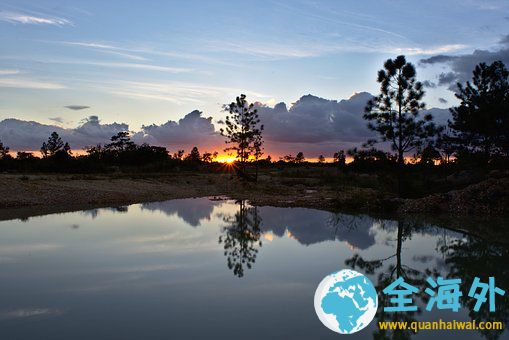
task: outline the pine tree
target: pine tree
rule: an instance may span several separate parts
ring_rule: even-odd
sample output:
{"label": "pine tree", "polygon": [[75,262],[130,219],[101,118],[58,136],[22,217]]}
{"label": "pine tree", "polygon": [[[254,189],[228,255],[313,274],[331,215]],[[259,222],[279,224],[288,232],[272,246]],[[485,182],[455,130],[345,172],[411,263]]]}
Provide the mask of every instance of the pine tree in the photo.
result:
{"label": "pine tree", "polygon": [[303,152],[298,152],[294,160],[296,162],[294,163],[300,164],[305,162],[305,158]]}
{"label": "pine tree", "polygon": [[10,157],[9,152],[9,147],[5,146],[4,145],[0,140],[0,159],[5,159]]}
{"label": "pine tree", "polygon": [[201,156],[199,151],[197,147],[193,147],[190,153],[186,156],[186,160],[190,161],[191,162],[197,163],[201,162]]}
{"label": "pine tree", "polygon": [[509,84],[508,79],[509,73],[502,61],[496,61],[489,65],[481,63],[474,68],[472,80],[463,85],[458,83],[458,92],[455,96],[461,101],[460,105],[451,109],[453,119],[449,123],[458,151],[464,150],[470,152],[482,152],[488,159],[495,155],[509,156]]}
{"label": "pine tree", "polygon": [[40,150],[43,157],[45,158],[53,156],[57,153],[61,151],[65,152],[66,154],[70,154],[71,149],[68,143],[64,143],[60,137],[57,132],[53,132],[48,139],[48,141],[43,143]]}
{"label": "pine tree", "polygon": [[341,168],[345,166],[346,164],[346,155],[344,150],[339,150],[338,152],[334,153],[333,158],[334,158],[334,162]]}
{"label": "pine tree", "polygon": [[371,145],[380,141],[390,143],[392,148],[397,154],[398,163],[403,166],[405,153],[425,145],[429,139],[437,133],[437,129],[433,121],[432,115],[428,114],[421,118],[418,112],[426,107],[422,100],[424,93],[422,84],[416,80],[416,72],[414,66],[406,61],[405,56],[398,56],[395,60],[389,59],[384,63],[384,69],[379,71],[377,81],[380,85],[380,95],[369,101],[365,111],[364,118],[369,121],[368,127],[380,135],[380,140],[372,140],[367,142]]}
{"label": "pine tree", "polygon": [[242,175],[246,175],[246,164],[250,156],[260,155],[263,142],[262,133],[264,126],[260,124],[260,120],[257,111],[252,103],[248,103],[246,99],[246,95],[242,94],[235,101],[225,107],[228,112],[225,122],[226,127],[220,129],[221,135],[227,138],[226,143],[230,145],[224,150],[228,152],[234,151],[241,167]]}

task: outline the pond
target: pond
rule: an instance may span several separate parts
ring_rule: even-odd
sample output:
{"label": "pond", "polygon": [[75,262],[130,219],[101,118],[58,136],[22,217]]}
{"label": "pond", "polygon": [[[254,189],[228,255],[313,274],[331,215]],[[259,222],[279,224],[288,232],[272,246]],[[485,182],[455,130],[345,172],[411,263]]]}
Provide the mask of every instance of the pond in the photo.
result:
{"label": "pond", "polygon": [[[353,339],[387,338],[391,337],[425,339],[434,337],[472,339],[508,338],[508,331],[453,331],[423,330],[415,334],[410,331],[398,333],[379,330],[378,321],[405,320],[507,321],[509,317],[509,294],[496,296],[496,311],[490,314],[486,306],[474,312],[475,301],[467,297],[468,287],[477,275],[485,283],[490,275],[496,278],[496,286],[508,290],[509,247],[500,222],[475,222],[474,232],[464,232],[461,224],[418,218],[410,220],[395,220],[365,215],[353,215],[301,208],[253,207],[246,202],[223,199],[197,198],[176,200],[41,216],[0,222],[0,339],[7,339],[288,339],[332,339],[340,336],[323,326],[314,311],[313,300],[316,287],[327,274],[343,269],[354,269],[370,278],[379,294],[379,308],[374,320],[362,331],[349,336]],[[461,279],[465,283],[460,311],[425,309],[428,298],[424,292],[427,276]],[[383,305],[390,303],[380,291],[400,276],[421,290],[413,298],[420,310],[415,313],[383,313]]]}

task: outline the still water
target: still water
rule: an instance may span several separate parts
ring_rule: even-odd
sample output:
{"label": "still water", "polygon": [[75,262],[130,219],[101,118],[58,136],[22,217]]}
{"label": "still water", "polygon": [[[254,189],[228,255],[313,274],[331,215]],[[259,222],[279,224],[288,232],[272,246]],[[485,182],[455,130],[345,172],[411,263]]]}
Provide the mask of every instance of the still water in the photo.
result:
{"label": "still water", "polygon": [[[461,226],[415,220],[398,221],[361,215],[336,214],[312,209],[296,208],[253,207],[244,202],[201,198],[178,200],[50,215],[0,222],[0,339],[330,339],[342,337],[322,325],[315,314],[313,303],[315,289],[324,276],[344,268],[354,269],[368,276],[379,292],[400,275],[424,291],[427,275],[461,278],[468,286],[477,275],[487,283],[487,276],[494,276],[498,287],[509,290],[509,248],[500,232],[507,226],[477,225],[477,231],[495,227],[495,232],[480,232],[481,238],[459,230]],[[413,297],[422,312],[413,314],[383,313],[381,296],[377,315],[368,327],[353,335],[343,336],[353,339],[415,338],[508,339],[508,331],[430,331],[394,333],[379,331],[377,320],[485,320],[509,322],[509,294],[496,300],[496,312],[489,313],[486,305],[478,312],[473,311],[473,302],[466,298],[460,311],[441,310],[425,311],[427,297],[419,293]]]}

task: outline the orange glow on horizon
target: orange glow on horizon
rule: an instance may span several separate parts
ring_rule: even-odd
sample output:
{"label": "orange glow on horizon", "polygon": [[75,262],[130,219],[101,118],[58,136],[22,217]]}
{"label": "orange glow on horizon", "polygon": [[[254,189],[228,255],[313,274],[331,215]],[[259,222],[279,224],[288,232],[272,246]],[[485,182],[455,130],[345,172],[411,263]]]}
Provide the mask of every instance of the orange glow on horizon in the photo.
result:
{"label": "orange glow on horizon", "polygon": [[219,155],[216,159],[217,162],[222,163],[232,164],[236,159],[236,157],[229,155]]}

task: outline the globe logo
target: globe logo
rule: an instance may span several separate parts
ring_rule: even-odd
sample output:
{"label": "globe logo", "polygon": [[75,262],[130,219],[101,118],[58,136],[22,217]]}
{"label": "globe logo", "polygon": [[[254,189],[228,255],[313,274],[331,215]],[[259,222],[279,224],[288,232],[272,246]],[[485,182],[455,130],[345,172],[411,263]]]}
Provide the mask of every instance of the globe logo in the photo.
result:
{"label": "globe logo", "polygon": [[314,304],[315,310],[320,320],[325,326],[334,331],[343,334],[351,334],[359,331],[366,327],[372,320],[376,313],[378,305],[377,293],[372,283],[367,277],[356,271],[346,269],[331,274],[327,276],[321,281],[316,290],[314,298]]}

